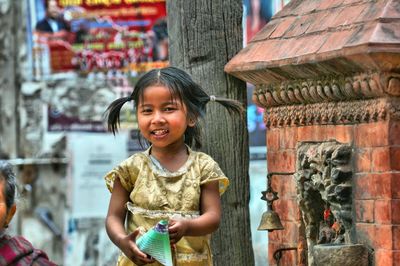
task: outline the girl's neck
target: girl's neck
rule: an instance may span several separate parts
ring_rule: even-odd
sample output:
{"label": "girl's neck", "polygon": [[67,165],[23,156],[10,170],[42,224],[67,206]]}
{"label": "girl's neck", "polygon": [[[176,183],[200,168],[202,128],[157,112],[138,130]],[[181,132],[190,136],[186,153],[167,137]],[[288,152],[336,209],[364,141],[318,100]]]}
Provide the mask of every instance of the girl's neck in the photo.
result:
{"label": "girl's neck", "polygon": [[155,148],[157,147],[152,147],[150,152],[153,157],[156,158],[163,167],[172,172],[174,172],[180,169],[186,162],[188,158],[188,150],[186,145],[182,143],[182,145],[161,149]]}

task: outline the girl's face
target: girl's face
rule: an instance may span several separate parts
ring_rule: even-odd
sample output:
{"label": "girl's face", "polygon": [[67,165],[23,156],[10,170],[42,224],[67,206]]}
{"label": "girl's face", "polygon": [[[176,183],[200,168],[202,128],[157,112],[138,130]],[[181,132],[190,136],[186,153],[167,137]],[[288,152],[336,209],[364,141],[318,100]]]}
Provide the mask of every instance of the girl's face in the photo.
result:
{"label": "girl's face", "polygon": [[154,85],[144,89],[143,96],[139,101],[137,111],[138,124],[141,134],[153,145],[153,149],[174,147],[178,147],[184,144],[184,134],[188,126],[194,126],[195,122],[188,122],[186,106],[178,99],[172,95],[170,91],[167,87],[160,85]]}

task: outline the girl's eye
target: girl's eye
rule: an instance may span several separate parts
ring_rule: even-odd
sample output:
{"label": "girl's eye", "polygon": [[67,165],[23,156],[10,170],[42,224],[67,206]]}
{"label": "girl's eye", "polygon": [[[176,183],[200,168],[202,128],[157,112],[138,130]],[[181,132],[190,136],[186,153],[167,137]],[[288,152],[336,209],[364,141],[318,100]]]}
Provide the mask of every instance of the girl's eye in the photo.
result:
{"label": "girl's eye", "polygon": [[146,114],[150,113],[153,111],[150,109],[142,109],[141,113]]}
{"label": "girl's eye", "polygon": [[167,107],[163,109],[167,112],[170,112],[176,110],[176,108],[174,107]]}

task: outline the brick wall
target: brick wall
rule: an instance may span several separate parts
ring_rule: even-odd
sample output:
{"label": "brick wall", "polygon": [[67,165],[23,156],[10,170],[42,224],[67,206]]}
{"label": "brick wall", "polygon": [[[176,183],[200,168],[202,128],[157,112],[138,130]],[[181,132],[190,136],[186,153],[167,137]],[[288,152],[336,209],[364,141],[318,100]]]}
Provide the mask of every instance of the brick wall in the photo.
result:
{"label": "brick wall", "polygon": [[[267,130],[267,156],[269,172],[294,172],[296,168],[296,146],[299,141],[325,141],[333,139],[342,143],[348,143],[353,146],[353,154],[354,172],[353,176],[355,187],[353,191],[354,214],[356,226],[357,241],[373,250],[371,258],[375,265],[395,265],[396,261],[400,263],[400,125],[400,121],[388,121],[351,125],[319,125],[295,127],[273,128]],[[269,265],[277,265],[272,255],[276,249],[282,247],[298,247],[300,238],[304,237],[304,231],[300,229],[300,213],[296,200],[296,186],[292,175],[287,176],[273,176],[271,183],[274,190],[278,192],[279,200],[274,202],[274,209],[279,215],[285,228],[285,230],[269,232],[269,252],[268,257]],[[285,251],[279,265],[301,265],[305,263],[300,257],[301,253],[294,251]]]}

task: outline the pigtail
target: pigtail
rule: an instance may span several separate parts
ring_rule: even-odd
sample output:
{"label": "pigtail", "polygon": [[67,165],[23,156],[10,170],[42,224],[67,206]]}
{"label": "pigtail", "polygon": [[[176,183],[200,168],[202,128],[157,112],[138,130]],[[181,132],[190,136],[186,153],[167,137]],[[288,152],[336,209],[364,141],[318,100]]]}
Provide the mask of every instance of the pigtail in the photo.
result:
{"label": "pigtail", "polygon": [[217,102],[225,107],[230,115],[232,116],[234,115],[238,115],[242,118],[245,111],[243,104],[238,101],[231,99],[219,97],[213,96],[215,95],[210,95],[209,97],[209,101],[213,102]]}
{"label": "pigtail", "polygon": [[129,96],[127,97],[120,98],[114,101],[109,105],[104,114],[105,117],[107,121],[108,131],[113,133],[115,135],[116,132],[118,132],[118,128],[120,124],[120,111],[123,105],[127,102],[133,99]]}

